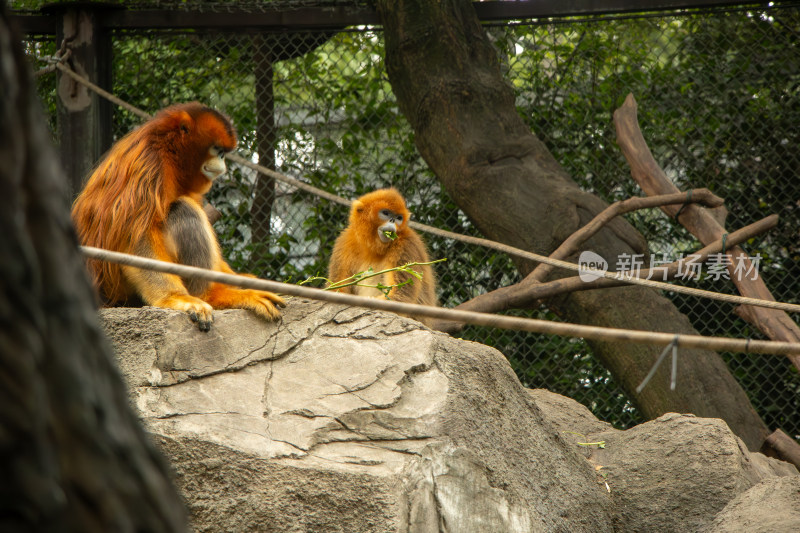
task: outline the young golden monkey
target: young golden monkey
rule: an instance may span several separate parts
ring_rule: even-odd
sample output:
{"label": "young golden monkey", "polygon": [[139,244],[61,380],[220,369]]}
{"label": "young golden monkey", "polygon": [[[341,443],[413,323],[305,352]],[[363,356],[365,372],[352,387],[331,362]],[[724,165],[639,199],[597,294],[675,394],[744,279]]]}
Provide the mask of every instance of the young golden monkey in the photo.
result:
{"label": "young golden monkey", "polygon": [[[375,190],[361,197],[353,203],[347,227],[336,240],[330,263],[328,277],[332,282],[336,282],[372,268],[375,272],[404,265],[413,262],[429,262],[428,250],[419,235],[408,226],[410,214],[400,193],[394,188]],[[369,285],[382,284],[386,286],[400,285],[391,289],[387,297],[392,300],[433,306],[437,304],[435,274],[430,264],[411,267],[422,275],[421,281],[404,272],[394,271],[364,281]],[[386,296],[376,288],[355,285],[342,288],[340,292],[379,298]],[[420,319],[423,323],[430,324],[433,319]],[[410,279],[410,283],[402,283]]]}

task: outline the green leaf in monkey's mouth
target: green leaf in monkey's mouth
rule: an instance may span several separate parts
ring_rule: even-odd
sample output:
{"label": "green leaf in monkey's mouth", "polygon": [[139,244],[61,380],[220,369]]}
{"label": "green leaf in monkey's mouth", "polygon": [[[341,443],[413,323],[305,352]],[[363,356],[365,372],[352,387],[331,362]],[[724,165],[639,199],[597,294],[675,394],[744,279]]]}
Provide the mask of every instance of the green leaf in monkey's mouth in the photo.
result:
{"label": "green leaf in monkey's mouth", "polygon": [[396,240],[397,238],[397,236],[395,232],[391,231],[383,231],[384,236],[391,240]]}

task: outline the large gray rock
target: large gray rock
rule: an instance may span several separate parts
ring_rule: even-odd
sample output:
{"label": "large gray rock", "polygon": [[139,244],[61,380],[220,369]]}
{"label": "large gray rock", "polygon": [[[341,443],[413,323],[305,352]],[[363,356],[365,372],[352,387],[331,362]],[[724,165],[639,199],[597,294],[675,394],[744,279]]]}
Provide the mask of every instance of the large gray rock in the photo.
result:
{"label": "large gray rock", "polygon": [[243,311],[217,312],[211,332],[199,332],[183,313],[151,308],[103,310],[102,315],[107,332],[117,348],[121,368],[131,386],[134,404],[173,462],[197,531],[454,532],[608,531],[612,526],[608,496],[589,463],[550,427],[499,351],[430,331],[415,321],[391,315],[294,299],[286,309],[280,324],[265,323]]}
{"label": "large gray rock", "polygon": [[[721,421],[671,415],[625,432],[612,429],[574,401],[543,391],[525,391],[503,356],[496,350],[431,331],[412,320],[389,314],[293,299],[279,323],[268,324],[243,311],[217,311],[211,332],[199,332],[183,313],[151,308],[104,310],[101,315],[131,389],[132,400],[150,430],[171,459],[197,531],[368,532],[695,531],[708,524],[727,502],[764,478],[790,473],[789,466],[747,451]],[[605,449],[585,444],[605,440]]]}
{"label": "large gray rock", "polygon": [[747,450],[742,441],[732,433],[724,421],[670,413],[625,431],[616,430],[606,423],[596,419],[586,407],[572,400],[545,390],[531,390],[531,394],[545,417],[566,441],[576,444],[603,479],[615,505],[614,519],[616,531],[644,531],[675,532],[697,531],[708,525],[714,517],[730,500],[764,479],[776,480],[782,475],[800,482],[800,477],[794,466]]}
{"label": "large gray rock", "polygon": [[759,453],[751,453],[722,420],[669,413],[658,418],[625,431],[611,430],[589,433],[586,438],[591,442],[605,442],[604,447],[583,447],[586,455],[604,477],[619,511],[615,516],[615,528],[624,531],[684,532],[701,530],[732,499],[765,478],[798,474],[793,465],[769,458]]}
{"label": "large gray rock", "polygon": [[716,517],[713,523],[706,529],[706,533],[775,533],[800,531],[800,475],[789,477],[774,477],[768,478],[733,499]]}

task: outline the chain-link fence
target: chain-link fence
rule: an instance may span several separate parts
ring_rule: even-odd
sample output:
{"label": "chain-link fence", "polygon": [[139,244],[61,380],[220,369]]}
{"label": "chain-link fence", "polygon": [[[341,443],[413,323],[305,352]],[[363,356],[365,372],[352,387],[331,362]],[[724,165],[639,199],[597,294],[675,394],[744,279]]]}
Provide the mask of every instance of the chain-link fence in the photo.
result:
{"label": "chain-link fence", "polygon": [[[581,186],[610,201],[640,194],[616,145],[612,114],[630,92],[637,98],[642,131],[657,160],[680,188],[707,187],[726,199],[728,229],[735,229],[775,212],[781,215],[780,227],[746,246],[751,255],[761,253],[760,272],[778,300],[798,303],[800,205],[800,9],[792,4],[758,8],[492,23],[486,28],[500,56],[506,77],[516,90],[519,113]],[[231,115],[239,133],[241,153],[262,164],[348,198],[391,184],[403,192],[416,221],[462,233],[476,234],[467,218],[450,200],[415,149],[413,132],[398,110],[384,67],[382,33],[379,27],[358,27],[342,31],[266,32],[203,30],[117,31],[113,36],[113,94],[150,113],[175,102],[199,100]],[[233,268],[292,283],[325,273],[333,241],[346,222],[347,210],[236,166],[210,191],[209,200],[223,214],[215,227]],[[525,386],[547,388],[587,404],[597,416],[623,428],[641,421],[639,414],[583,341],[511,331],[467,327],[462,337],[494,346],[505,354]],[[793,436],[800,434],[800,376],[782,357],[730,354],[726,359],[768,427],[780,427]],[[452,306],[520,279],[506,256],[457,242],[427,237],[432,257],[449,260],[437,270],[442,305]],[[760,334],[734,314],[732,305],[673,294],[673,300],[702,334],[758,338]],[[628,216],[649,240],[651,252],[676,257],[699,246],[693,237],[655,209]],[[137,118],[118,108],[113,118],[116,138],[140,123]],[[39,79],[41,93],[54,117],[54,81],[45,75]],[[31,55],[53,54],[56,45],[30,37]],[[731,283],[707,276],[699,287],[734,293]],[[556,320],[552,313],[542,310],[524,314]],[[320,2],[285,2],[294,6]]]}

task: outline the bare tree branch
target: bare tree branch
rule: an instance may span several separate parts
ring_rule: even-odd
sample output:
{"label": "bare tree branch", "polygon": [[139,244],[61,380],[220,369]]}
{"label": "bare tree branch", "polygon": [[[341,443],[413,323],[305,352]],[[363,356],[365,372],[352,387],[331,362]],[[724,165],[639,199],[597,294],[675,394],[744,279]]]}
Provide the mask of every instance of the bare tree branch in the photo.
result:
{"label": "bare tree branch", "polygon": [[[677,188],[668,178],[656,162],[644,139],[638,124],[637,105],[633,95],[628,95],[624,104],[614,112],[614,122],[617,129],[617,139],[621,149],[631,168],[632,176],[646,194],[653,196],[678,192]],[[771,339],[792,342],[800,342],[800,329],[784,311],[748,306],[738,310],[737,314],[754,325]],[[726,232],[725,228],[706,210],[696,205],[688,205],[677,220],[704,244],[719,240]],[[735,246],[728,249],[733,261],[728,267],[731,279],[741,295],[775,301],[773,296],[760,277],[754,280],[749,279],[745,276],[734,276],[734,265],[740,264],[747,268],[751,267],[748,255],[741,247]],[[661,209],[673,218],[679,210],[675,205],[665,205]],[[796,368],[800,371],[800,356],[789,354],[789,358]]]}
{"label": "bare tree branch", "polygon": [[[580,246],[593,236],[609,222],[617,216],[641,209],[688,203],[698,203],[710,207],[718,207],[723,205],[724,200],[707,189],[703,188],[677,193],[651,197],[636,197],[616,202],[605,209],[591,221],[568,238],[550,255],[551,258],[564,259],[579,251]],[[527,283],[535,281],[543,282],[554,268],[552,265],[540,264],[526,279],[523,283]]]}
{"label": "bare tree branch", "polygon": [[[528,308],[538,304],[541,300],[569,292],[623,286],[627,284],[623,281],[605,278],[587,282],[577,276],[559,279],[544,283],[532,282],[536,269],[520,283],[495,290],[472,299],[456,307],[459,310],[497,313],[510,309]],[[720,239],[699,250],[692,255],[691,261],[695,263],[704,263],[710,255],[722,252],[723,245],[729,247],[741,243],[774,227],[779,219],[777,215],[770,216],[740,229],[728,235],[724,242]],[[630,271],[624,275],[631,277],[638,277],[646,279],[656,276],[665,281],[674,279],[687,263],[687,257],[669,264],[643,270],[639,272]],[[463,329],[463,324],[441,321],[434,324],[434,329],[453,334]]]}

